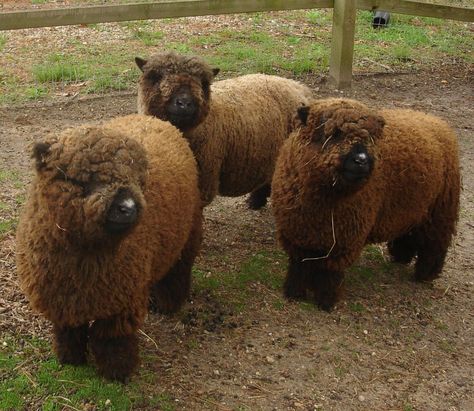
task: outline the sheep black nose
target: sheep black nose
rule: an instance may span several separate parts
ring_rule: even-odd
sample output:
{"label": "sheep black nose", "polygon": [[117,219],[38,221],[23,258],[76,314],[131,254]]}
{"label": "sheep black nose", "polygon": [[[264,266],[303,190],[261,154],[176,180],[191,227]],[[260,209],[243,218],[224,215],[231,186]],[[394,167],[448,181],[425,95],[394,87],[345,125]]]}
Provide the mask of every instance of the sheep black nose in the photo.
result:
{"label": "sheep black nose", "polygon": [[175,103],[179,108],[184,109],[190,109],[188,108],[192,105],[192,101],[189,97],[183,96],[185,97],[179,97],[177,98]]}
{"label": "sheep black nose", "polygon": [[138,208],[134,199],[130,197],[125,197],[120,196],[114,200],[107,213],[105,227],[108,232],[113,234],[117,234],[125,232],[133,226],[137,220],[138,214]]}
{"label": "sheep black nose", "polygon": [[196,110],[196,106],[194,101],[192,97],[188,95],[184,94],[185,95],[179,95],[175,96],[172,102],[171,110],[170,110],[172,114],[182,116],[191,116],[195,114]]}
{"label": "sheep black nose", "polygon": [[362,166],[367,164],[369,160],[367,153],[361,152],[354,155],[353,160],[355,163]]}
{"label": "sheep black nose", "polygon": [[355,182],[360,181],[369,176],[372,170],[373,164],[373,160],[370,155],[367,151],[364,146],[360,145],[355,145],[347,155],[343,156],[342,170],[342,174],[345,179],[350,182]]}

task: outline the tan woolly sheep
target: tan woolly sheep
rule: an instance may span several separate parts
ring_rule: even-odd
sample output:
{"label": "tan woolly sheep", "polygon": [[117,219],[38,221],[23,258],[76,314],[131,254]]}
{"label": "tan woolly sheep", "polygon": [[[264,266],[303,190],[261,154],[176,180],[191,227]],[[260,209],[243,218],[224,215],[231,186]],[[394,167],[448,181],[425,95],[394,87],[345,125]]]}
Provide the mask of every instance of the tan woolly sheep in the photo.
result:
{"label": "tan woolly sheep", "polygon": [[148,116],[132,115],[112,120],[100,126],[88,125],[64,131],[58,138],[51,138],[35,144],[36,175],[30,187],[28,199],[21,216],[17,234],[17,267],[21,285],[33,308],[45,315],[53,324],[55,350],[61,363],[85,364],[88,343],[100,373],[108,378],[126,381],[138,365],[137,330],[142,326],[150,301],[153,308],[166,312],[177,310],[189,293],[191,267],[200,245],[202,209],[199,195],[196,163],[188,144],[179,131],[169,123]]}
{"label": "tan woolly sheep", "polygon": [[439,276],[453,235],[458,215],[460,188],[460,177],[457,140],[453,132],[445,122],[435,117],[411,110],[392,110],[372,111],[361,103],[350,100],[328,99],[314,102],[310,107],[298,109],[299,125],[282,147],[277,163],[272,186],[272,204],[279,240],[289,256],[289,264],[284,293],[290,298],[305,298],[307,290],[312,292],[316,303],[325,310],[331,309],[339,297],[342,290],[344,270],[353,264],[367,243],[388,242],[388,249],[394,260],[403,263],[409,263],[416,254],[415,279],[419,281],[431,280]]}
{"label": "tan woolly sheep", "polygon": [[210,86],[219,69],[213,69],[201,59],[170,52],[151,56],[147,61],[136,57],[136,63],[143,73],[140,80],[138,98],[138,111],[143,114],[152,115],[170,122],[180,129],[188,140],[196,157],[200,173],[200,188],[204,203],[209,204],[218,193],[224,196],[239,196],[250,192],[249,208],[257,209],[265,205],[269,194],[274,165],[280,146],[289,134],[293,114],[299,106],[309,103],[312,96],[310,89],[296,81],[280,77],[260,74],[247,75],[217,82]]}

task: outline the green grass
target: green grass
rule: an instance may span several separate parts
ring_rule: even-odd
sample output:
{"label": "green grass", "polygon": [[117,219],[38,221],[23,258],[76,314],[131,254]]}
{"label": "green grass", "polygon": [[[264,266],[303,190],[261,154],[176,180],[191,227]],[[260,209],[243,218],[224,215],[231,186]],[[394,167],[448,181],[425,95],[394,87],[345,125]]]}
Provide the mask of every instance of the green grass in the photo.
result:
{"label": "green grass", "polygon": [[133,56],[118,50],[112,50],[107,54],[97,57],[97,50],[81,48],[82,53],[77,56],[53,53],[46,57],[47,62],[33,67],[32,72],[36,81],[41,85],[28,89],[26,94],[29,99],[44,97],[53,89],[56,83],[61,83],[65,84],[69,83],[82,82],[84,86],[82,90],[87,93],[102,93],[117,90],[124,90],[128,89],[137,82],[139,74],[135,68],[133,62]]}
{"label": "green grass", "polygon": [[0,50],[1,52],[4,48],[7,42],[7,38],[4,34],[0,34]]}
{"label": "green grass", "polygon": [[361,11],[357,13],[356,34],[357,41],[354,48],[355,60],[369,58],[382,63],[396,66],[405,64],[409,64],[413,61],[423,64],[429,63],[436,59],[442,59],[442,55],[451,56],[456,56],[467,62],[473,62],[474,58],[471,52],[474,43],[471,36],[467,36],[463,34],[461,23],[455,23],[440,19],[426,18],[392,14],[389,26],[385,28],[375,30],[371,28],[372,12]]}
{"label": "green grass", "polygon": [[38,65],[33,67],[33,73],[35,80],[41,83],[56,82],[73,82],[88,79],[87,67],[83,66],[77,66],[73,63],[63,63],[46,64]]}
{"label": "green grass", "polygon": [[4,169],[0,169],[0,183],[10,183],[16,185],[20,184],[21,182],[20,174],[16,171]]}
{"label": "green grass", "polygon": [[[210,33],[199,35],[183,36],[180,28],[169,27],[178,24],[182,26],[183,20],[172,19],[117,23],[124,34],[120,41],[102,42],[94,38],[103,33],[107,33],[111,26],[100,24],[89,25],[83,30],[91,30],[91,42],[73,37],[67,40],[67,53],[62,45],[53,45],[36,50],[43,58],[31,59],[31,47],[16,49],[14,57],[8,53],[0,53],[0,104],[10,104],[29,100],[54,98],[60,92],[74,86],[73,93],[105,93],[116,90],[129,90],[136,86],[139,73],[133,62],[135,56],[147,57],[158,50],[169,50],[200,55],[212,65],[221,69],[220,78],[256,72],[292,77],[313,74],[327,73],[329,65],[332,22],[332,10],[297,11],[282,13],[277,16],[267,13],[248,14],[242,17],[242,27],[238,30],[228,27],[218,27]],[[474,61],[472,36],[466,36],[465,24],[446,20],[392,14],[389,27],[377,30],[372,29],[372,12],[358,11],[354,63],[355,71],[381,71],[380,64],[395,69],[430,66],[454,58],[461,62],[470,63]],[[7,37],[0,33],[0,50],[4,49]],[[302,26],[305,30],[295,30],[295,26]]]}
{"label": "green grass", "polygon": [[138,29],[134,31],[134,37],[142,41],[144,45],[149,46],[155,46],[161,43],[164,37],[164,33],[160,31],[151,31],[143,29]]}
{"label": "green grass", "polygon": [[362,303],[358,302],[350,302],[349,305],[350,310],[354,312],[358,312],[360,313],[366,311],[366,309],[364,305]]}
{"label": "green grass", "polygon": [[271,252],[260,252],[243,261],[238,269],[229,272],[211,273],[195,267],[193,270],[193,275],[194,281],[193,286],[196,290],[203,291],[209,291],[217,298],[238,308],[240,311],[244,309],[248,300],[248,296],[256,292],[250,288],[255,284],[259,284],[270,290],[278,292],[271,302],[274,308],[278,310],[283,309],[283,300],[279,295],[282,287],[286,268],[286,255],[278,250]]}
{"label": "green grass", "polygon": [[[173,401],[169,394],[156,389],[158,377],[150,371],[142,370],[140,376],[135,376],[131,383],[125,385],[107,381],[97,376],[95,369],[90,366],[63,366],[58,363],[51,351],[50,345],[41,340],[29,339],[24,340],[17,336],[2,336],[6,344],[0,347],[0,410],[39,409],[43,411],[59,411],[63,409],[83,409],[85,404],[98,411],[103,410],[125,411],[141,408],[167,410],[171,411],[175,409]],[[147,361],[156,361],[156,358],[147,358]]]}
{"label": "green grass", "polygon": [[18,222],[19,221],[15,218],[11,219],[3,220],[0,220],[0,238],[4,236],[6,234],[14,230]]}

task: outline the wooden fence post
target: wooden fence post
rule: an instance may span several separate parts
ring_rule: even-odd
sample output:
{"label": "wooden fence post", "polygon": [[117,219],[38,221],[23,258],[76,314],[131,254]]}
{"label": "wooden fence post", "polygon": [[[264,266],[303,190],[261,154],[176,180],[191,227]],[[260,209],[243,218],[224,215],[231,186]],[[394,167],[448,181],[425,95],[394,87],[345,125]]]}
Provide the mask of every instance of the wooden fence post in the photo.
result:
{"label": "wooden fence post", "polygon": [[354,41],[356,10],[356,0],[334,0],[332,35],[331,47],[330,66],[329,72],[330,80],[337,88],[348,88],[351,84]]}

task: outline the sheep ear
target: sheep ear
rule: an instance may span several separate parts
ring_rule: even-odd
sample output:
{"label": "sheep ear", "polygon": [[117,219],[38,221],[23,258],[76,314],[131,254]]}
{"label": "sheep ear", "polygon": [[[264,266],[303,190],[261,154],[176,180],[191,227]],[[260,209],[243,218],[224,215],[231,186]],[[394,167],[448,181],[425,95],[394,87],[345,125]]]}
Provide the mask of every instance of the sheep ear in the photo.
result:
{"label": "sheep ear", "polygon": [[143,72],[144,70],[143,68],[147,62],[148,61],[139,57],[135,57],[135,62],[139,69]]}
{"label": "sheep ear", "polygon": [[216,75],[220,72],[220,68],[213,68],[212,71],[214,76],[218,76]]}
{"label": "sheep ear", "polygon": [[378,138],[382,136],[384,127],[385,125],[385,120],[382,116],[378,115],[372,115],[367,118],[367,123],[366,127],[369,132],[373,137]]}
{"label": "sheep ear", "polygon": [[309,106],[302,106],[297,109],[297,113],[298,117],[303,125],[306,125],[309,114],[310,108]]}
{"label": "sheep ear", "polygon": [[33,158],[34,158],[36,162],[36,169],[39,171],[45,167],[47,163],[46,158],[46,157],[49,153],[51,148],[51,144],[47,142],[37,142],[33,147],[32,159]]}

